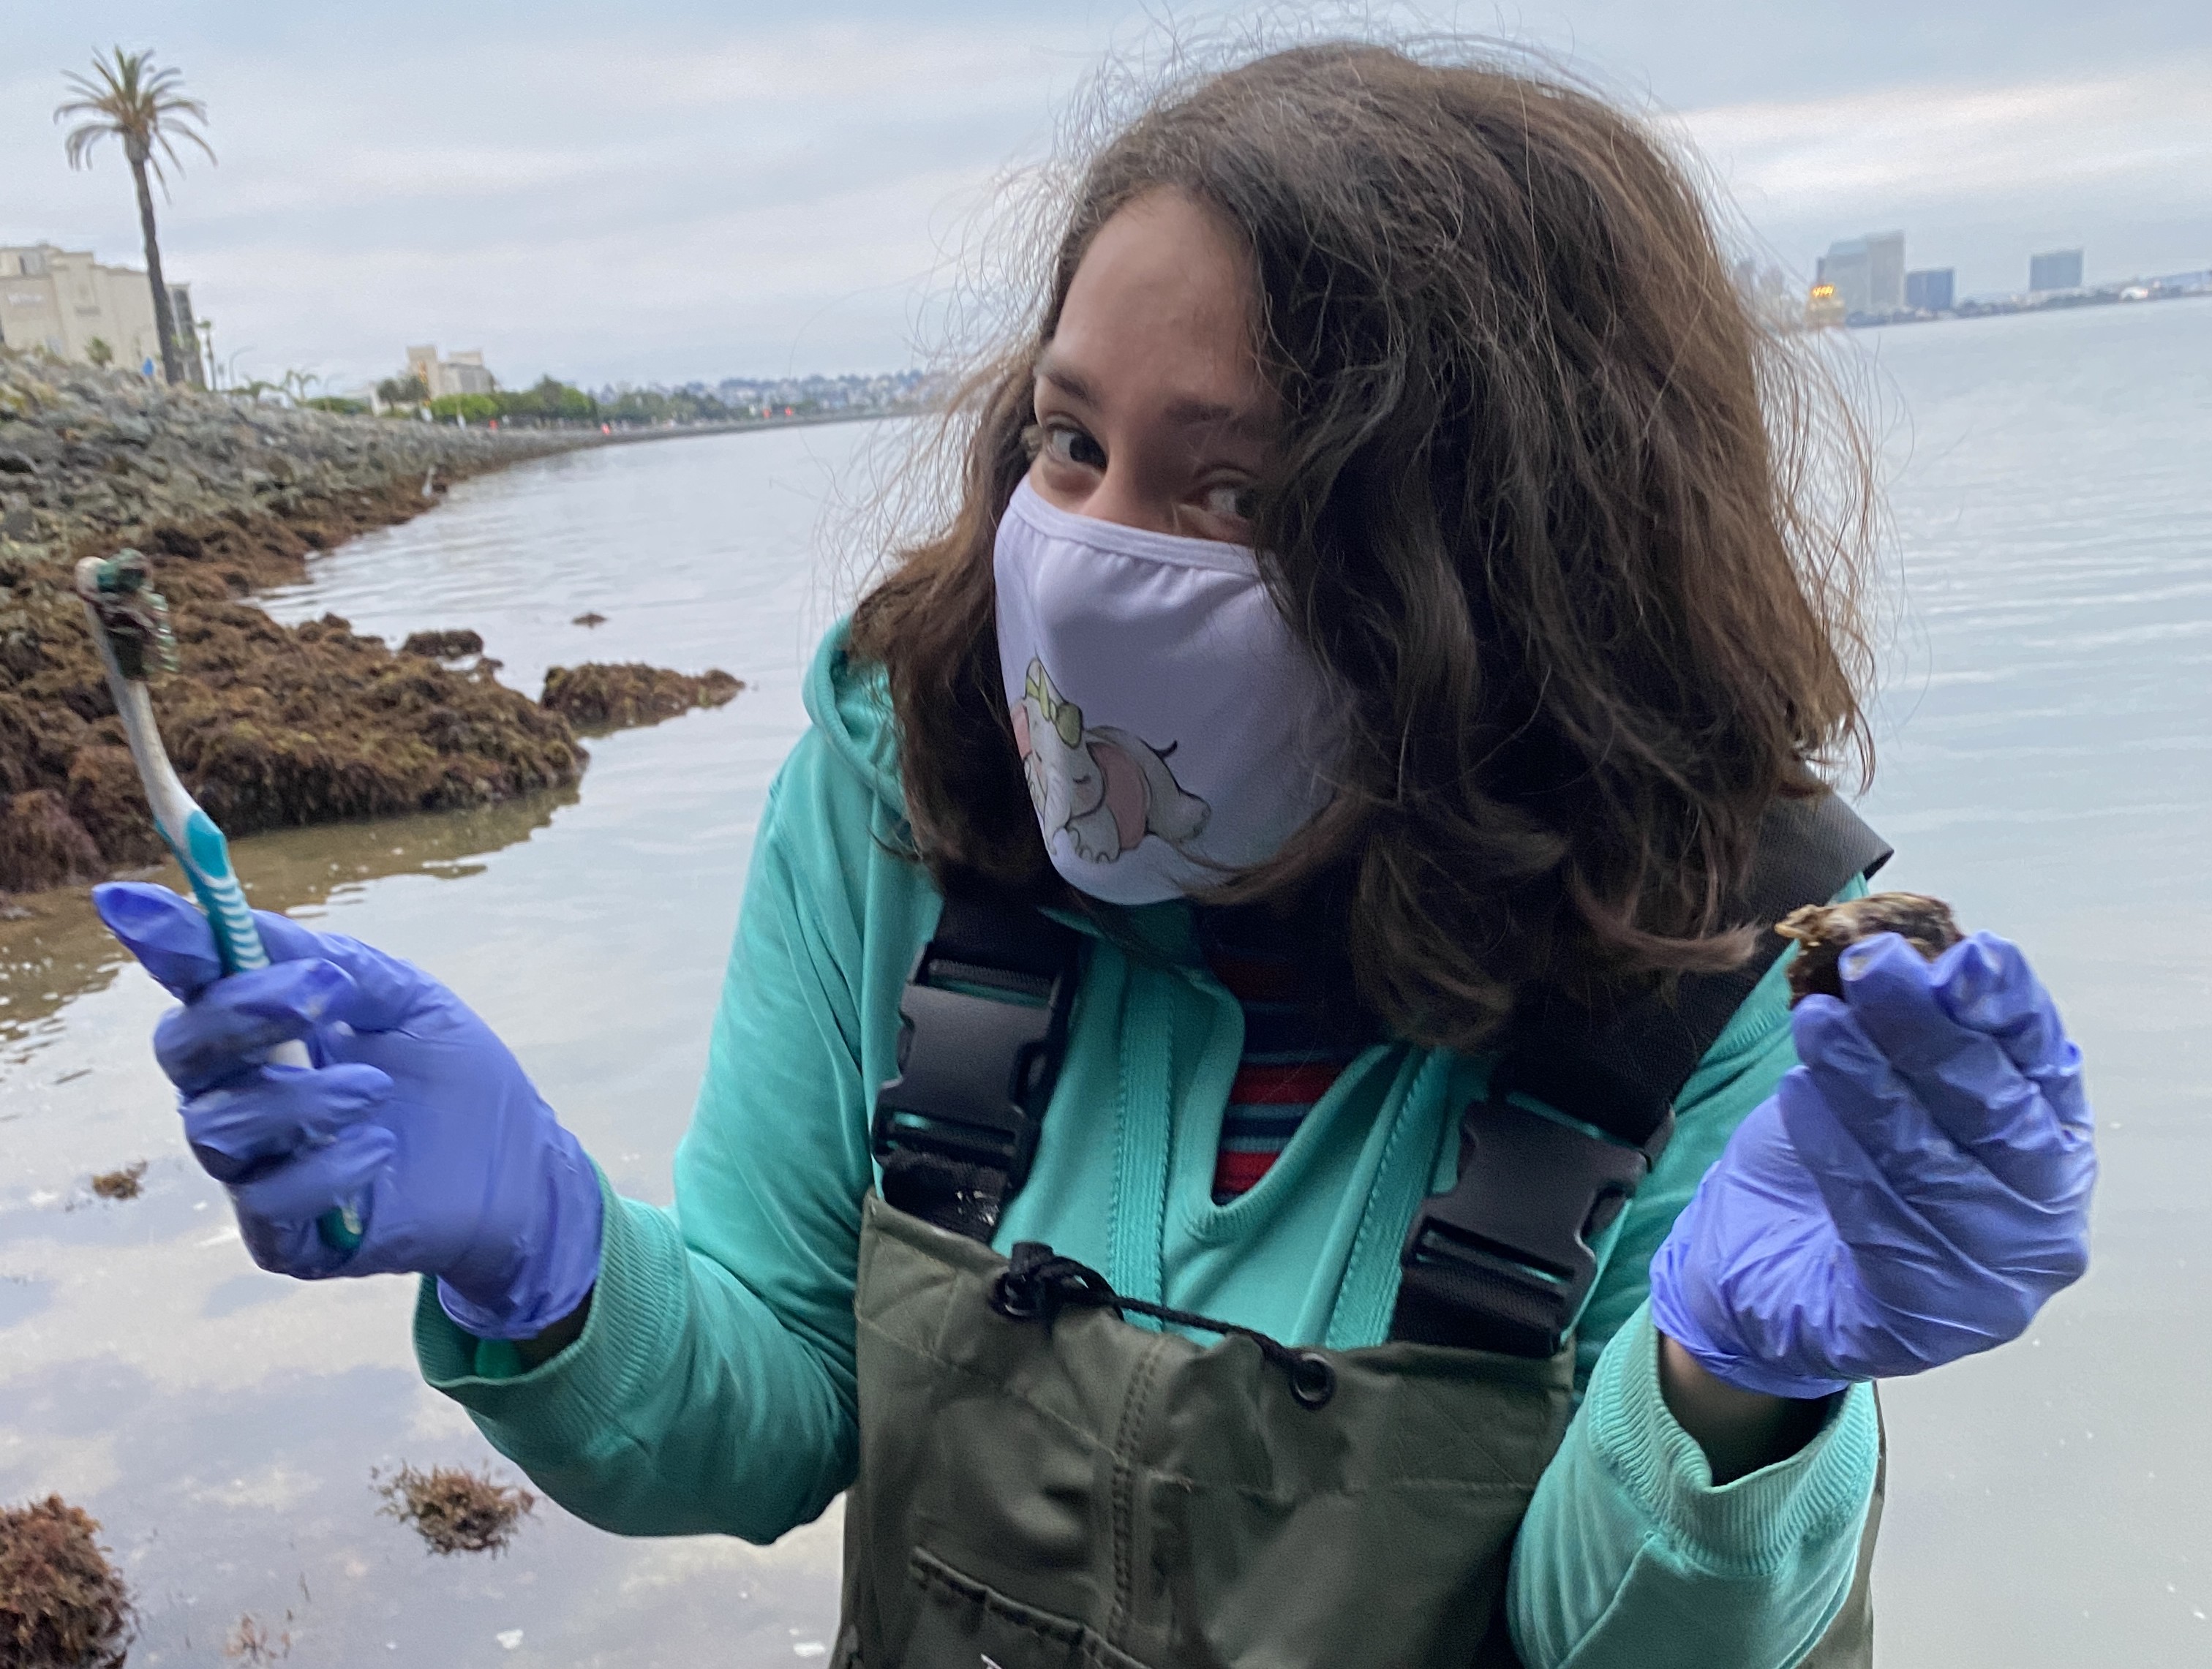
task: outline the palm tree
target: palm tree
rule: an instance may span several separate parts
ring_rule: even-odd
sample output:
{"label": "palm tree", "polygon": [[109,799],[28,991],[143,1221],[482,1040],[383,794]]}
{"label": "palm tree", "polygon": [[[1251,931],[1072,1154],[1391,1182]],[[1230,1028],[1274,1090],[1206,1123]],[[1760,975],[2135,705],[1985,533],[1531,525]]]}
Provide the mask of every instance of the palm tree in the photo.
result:
{"label": "palm tree", "polygon": [[77,96],[55,109],[55,120],[87,118],[68,133],[64,144],[71,167],[86,167],[93,149],[102,138],[112,136],[121,140],[134,177],[165,379],[173,385],[183,380],[182,360],[175,334],[177,327],[161,267],[148,173],[169,194],[162,162],[182,167],[172,139],[196,143],[212,163],[216,158],[205,140],[191,124],[208,120],[203,103],[179,92],[180,71],[155,67],[151,51],[127,54],[118,45],[108,58],[94,58],[92,76],[67,74],[70,91]]}

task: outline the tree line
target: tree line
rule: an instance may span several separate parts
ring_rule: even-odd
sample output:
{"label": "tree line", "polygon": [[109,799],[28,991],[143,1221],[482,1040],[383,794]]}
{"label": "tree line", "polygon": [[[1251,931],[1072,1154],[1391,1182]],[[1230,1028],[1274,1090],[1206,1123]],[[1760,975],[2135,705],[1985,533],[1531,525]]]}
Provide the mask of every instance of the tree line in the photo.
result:
{"label": "tree line", "polygon": [[[529,389],[431,398],[421,376],[410,374],[386,379],[376,385],[378,400],[406,414],[421,408],[440,421],[489,422],[563,424],[661,425],[753,421],[767,416],[812,416],[824,409],[817,399],[778,404],[769,407],[733,404],[702,390],[626,389],[605,400],[548,375]],[[358,412],[368,410],[363,402],[324,398],[305,403],[320,409]]]}

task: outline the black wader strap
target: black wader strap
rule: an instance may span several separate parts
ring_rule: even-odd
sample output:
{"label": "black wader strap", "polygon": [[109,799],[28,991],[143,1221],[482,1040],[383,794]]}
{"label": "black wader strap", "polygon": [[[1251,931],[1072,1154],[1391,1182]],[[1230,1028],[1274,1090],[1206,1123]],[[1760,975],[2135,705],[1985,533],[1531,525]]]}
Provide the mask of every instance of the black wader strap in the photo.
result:
{"label": "black wader strap", "polygon": [[[1785,945],[1771,925],[1799,906],[1827,902],[1856,877],[1875,873],[1891,850],[1838,796],[1778,801],[1766,816],[1740,917],[1765,927],[1749,961],[1726,974],[1683,977],[1670,999],[1655,993],[1604,1019],[1559,1010],[1530,1015],[1492,1071],[1486,1097],[1462,1111],[1458,1184],[1425,1202],[1405,1241],[1392,1338],[1542,1357],[1559,1350],[1597,1274],[1590,1241],[1609,1226],[1656,1162],[1672,1132],[1674,1098]],[[1517,1103],[1524,1096],[1601,1133],[1584,1132]]]}
{"label": "black wader strap", "polygon": [[1320,1350],[1289,1347],[1258,1330],[1197,1313],[1117,1295],[1103,1275],[1074,1259],[1056,1255],[1047,1243],[1024,1241],[1015,1244],[1007,1265],[993,1281],[988,1296],[992,1309],[1012,1321],[1041,1321],[1048,1327],[1060,1309],[1072,1306],[1112,1309],[1118,1315],[1141,1314],[1179,1326],[1252,1340],[1266,1360],[1285,1372],[1294,1400],[1310,1411],[1327,1405],[1338,1383],[1334,1368]]}
{"label": "black wader strap", "polygon": [[902,997],[897,1076],[877,1096],[872,1133],[872,1151],[883,1167],[884,1201],[937,1226],[988,1243],[1006,1200],[1024,1184],[1035,1155],[1042,1120],[1061,1063],[1079,967],[1080,935],[1031,908],[986,899],[947,897],[934,937],[923,950]]}

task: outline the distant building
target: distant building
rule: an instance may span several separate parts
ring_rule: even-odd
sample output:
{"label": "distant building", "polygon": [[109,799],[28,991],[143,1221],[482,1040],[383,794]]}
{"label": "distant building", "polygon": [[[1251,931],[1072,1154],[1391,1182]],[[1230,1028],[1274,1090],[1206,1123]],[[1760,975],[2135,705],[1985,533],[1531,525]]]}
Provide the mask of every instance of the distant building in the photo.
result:
{"label": "distant building", "polygon": [[1847,315],[1881,314],[1898,311],[1905,306],[1905,240],[1903,232],[1889,232],[1835,242],[1818,264],[1815,282],[1832,286]]}
{"label": "distant building", "polygon": [[1931,269],[1906,273],[1905,282],[1905,306],[1917,311],[1933,313],[1951,310],[1954,302],[1954,269]]}
{"label": "distant building", "polygon": [[[0,246],[0,345],[77,363],[94,363],[94,343],[104,344],[109,363],[119,368],[141,370],[149,361],[159,375],[161,358],[150,286],[144,270],[101,264],[87,251],[66,251],[45,244],[27,246]],[[168,288],[178,349],[187,380],[204,387],[205,377],[188,286],[175,283]]]}
{"label": "distant building", "polygon": [[1815,292],[1825,289],[1830,300],[1846,315],[1871,312],[1870,264],[1865,239],[1837,241],[1816,264]]}
{"label": "distant building", "polygon": [[2029,290],[2033,293],[2081,288],[2083,281],[2083,251],[2078,248],[2032,255],[2030,264]]}
{"label": "distant building", "polygon": [[441,361],[434,344],[407,349],[408,371],[422,380],[430,398],[471,394],[488,394],[495,391],[496,380],[484,366],[482,350],[459,351]]}
{"label": "distant building", "polygon": [[1784,269],[1771,263],[1762,264],[1754,258],[1747,257],[1732,263],[1731,275],[1741,298],[1754,319],[1765,326],[1786,329],[1796,325],[1802,306],[1799,289]]}
{"label": "distant building", "polygon": [[1899,231],[1869,235],[1864,240],[1868,250],[1870,313],[1893,312],[1905,306],[1905,234]]}

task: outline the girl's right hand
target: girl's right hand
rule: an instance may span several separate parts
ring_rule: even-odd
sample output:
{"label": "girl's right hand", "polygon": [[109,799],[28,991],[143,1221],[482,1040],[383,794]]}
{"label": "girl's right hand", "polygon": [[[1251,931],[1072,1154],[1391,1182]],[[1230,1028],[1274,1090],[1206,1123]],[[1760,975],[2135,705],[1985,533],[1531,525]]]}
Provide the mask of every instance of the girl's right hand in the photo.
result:
{"label": "girl's right hand", "polygon": [[[111,883],[93,892],[100,917],[161,984],[183,1000],[156,1028],[155,1054],[180,1095],[186,1138],[200,1163],[228,1190],[248,1251],[263,1267],[305,1278],[414,1271],[438,1278],[441,1306],[460,1327],[483,1338],[530,1338],[577,1309],[598,1278],[603,1209],[599,1174],[497,1036],[447,988],[414,967],[346,937],[317,933],[277,915],[255,913],[270,968],[224,978],[210,925],[194,904],[162,887]],[[362,1222],[362,1244],[348,1253],[324,1244],[316,1220],[348,1205]],[[294,1038],[307,1044],[312,1069],[266,1064],[273,1047]]]}

